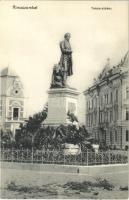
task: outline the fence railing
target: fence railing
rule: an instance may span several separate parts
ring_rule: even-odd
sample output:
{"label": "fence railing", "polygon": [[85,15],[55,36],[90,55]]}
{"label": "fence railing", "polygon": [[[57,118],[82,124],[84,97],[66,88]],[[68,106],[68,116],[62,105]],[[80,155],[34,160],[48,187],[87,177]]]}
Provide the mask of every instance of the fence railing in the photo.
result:
{"label": "fence railing", "polygon": [[128,153],[126,150],[124,155],[111,152],[112,151],[100,152],[96,153],[88,150],[86,152],[82,152],[78,155],[64,155],[63,151],[54,150],[52,151],[37,150],[21,149],[23,150],[9,149],[1,149],[1,154],[0,159],[1,161],[10,162],[32,163],[38,163],[55,164],[74,165],[87,165],[85,166],[93,165],[106,164],[110,164],[127,163],[128,161]]}

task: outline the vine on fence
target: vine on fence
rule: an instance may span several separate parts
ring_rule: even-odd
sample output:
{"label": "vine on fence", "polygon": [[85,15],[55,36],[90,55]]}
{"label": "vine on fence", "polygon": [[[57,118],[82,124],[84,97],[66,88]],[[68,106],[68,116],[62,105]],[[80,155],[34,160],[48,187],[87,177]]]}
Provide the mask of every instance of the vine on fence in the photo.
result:
{"label": "vine on fence", "polygon": [[66,155],[61,151],[56,150],[52,151],[46,150],[48,151],[42,150],[37,150],[31,149],[33,150],[28,149],[24,150],[25,149],[20,150],[16,150],[12,149],[13,150],[7,149],[2,149],[1,152],[1,161],[16,162],[29,163],[42,163],[57,164],[61,164],[68,165],[66,164],[73,165],[89,165],[108,164],[127,163],[128,159],[127,153],[125,150],[125,155],[119,154],[115,154],[112,152],[108,151],[104,152],[105,151],[96,153],[92,151],[87,150],[86,152],[81,152],[80,154],[76,155]]}

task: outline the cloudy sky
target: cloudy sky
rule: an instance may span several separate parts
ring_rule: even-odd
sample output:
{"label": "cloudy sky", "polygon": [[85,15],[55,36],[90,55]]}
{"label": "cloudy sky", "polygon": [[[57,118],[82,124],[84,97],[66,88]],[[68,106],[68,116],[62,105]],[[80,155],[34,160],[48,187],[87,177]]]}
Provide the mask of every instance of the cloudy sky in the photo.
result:
{"label": "cloudy sky", "polygon": [[[15,1],[1,1],[0,4],[0,69],[9,65],[13,69],[20,75],[25,87],[25,93],[28,98],[28,112],[29,114],[40,110],[47,100],[47,95],[46,91],[49,89],[53,65],[59,61],[60,55],[59,43],[63,38],[65,32],[71,32],[71,43],[73,50],[73,59],[74,67],[73,65],[74,75],[69,80],[69,84],[77,88],[82,93],[88,86],[92,84],[93,79],[101,70],[105,64],[107,58],[110,58],[111,65],[117,64],[127,51],[128,47],[128,1],[60,1]],[[34,10],[20,10],[11,8],[13,5],[20,6],[38,6],[38,9]],[[95,7],[99,8],[106,7],[110,7],[110,10],[97,10],[92,8]]]}

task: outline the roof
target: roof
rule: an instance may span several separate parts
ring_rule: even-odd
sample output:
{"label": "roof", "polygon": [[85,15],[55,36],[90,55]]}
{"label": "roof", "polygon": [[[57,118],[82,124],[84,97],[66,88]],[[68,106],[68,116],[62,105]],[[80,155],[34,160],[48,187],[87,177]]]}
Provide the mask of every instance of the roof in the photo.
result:
{"label": "roof", "polygon": [[1,70],[0,74],[1,78],[3,76],[13,76],[17,77],[19,75],[15,74],[17,73],[13,71],[10,67],[8,67],[4,68],[3,70]]}
{"label": "roof", "polygon": [[107,68],[107,66],[105,66],[105,67],[101,73],[99,75],[98,79],[99,81],[103,80],[108,77],[110,77],[117,73],[119,73],[125,70],[123,69],[128,66],[128,57],[129,53],[128,51],[122,60],[121,58],[121,60],[117,65],[112,67],[113,68]]}
{"label": "roof", "polygon": [[115,76],[113,75],[124,73],[126,70],[128,73],[129,69],[127,69],[128,65],[129,57],[128,59],[129,55],[129,51],[128,51],[120,62],[115,66],[110,67],[109,65],[106,65],[103,69],[102,71],[96,79],[94,79],[94,81],[93,85],[83,92],[86,93],[90,88],[94,88],[94,85],[96,88],[96,84],[97,85],[106,80],[108,80],[106,79]]}

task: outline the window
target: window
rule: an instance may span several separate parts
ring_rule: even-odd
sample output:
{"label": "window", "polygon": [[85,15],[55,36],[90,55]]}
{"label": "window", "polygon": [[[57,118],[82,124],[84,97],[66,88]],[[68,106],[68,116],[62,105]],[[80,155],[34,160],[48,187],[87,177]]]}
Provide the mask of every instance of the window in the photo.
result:
{"label": "window", "polygon": [[129,110],[127,108],[126,111],[126,120],[129,120]]}
{"label": "window", "polygon": [[107,95],[105,93],[105,105],[107,102]]}
{"label": "window", "polygon": [[111,109],[110,114],[110,122],[112,122],[113,118],[113,114]]}
{"label": "window", "polygon": [[110,132],[110,142],[112,145],[112,132]]}
{"label": "window", "polygon": [[90,108],[90,101],[88,101],[88,111]]}
{"label": "window", "polygon": [[126,90],[126,99],[129,99],[129,87],[127,87]]}
{"label": "window", "polygon": [[115,129],[115,142],[117,142],[117,131]]}
{"label": "window", "polygon": [[100,123],[103,123],[104,121],[104,113],[102,112],[100,112]]}
{"label": "window", "polygon": [[104,113],[102,111],[102,122],[104,122]]}
{"label": "window", "polygon": [[109,122],[109,111],[107,111],[107,122]]}
{"label": "window", "polygon": [[129,139],[129,131],[127,129],[126,131],[126,140],[128,143]]}
{"label": "window", "polygon": [[94,101],[94,106],[96,109],[97,105],[97,98],[95,96]]}
{"label": "window", "polygon": [[107,95],[107,105],[108,103],[108,93]]}
{"label": "window", "polygon": [[19,108],[13,108],[13,119],[16,120],[18,119],[19,115]]}
{"label": "window", "polygon": [[116,102],[118,102],[118,90],[116,90]]}
{"label": "window", "polygon": [[100,102],[101,107],[103,104],[103,97],[101,95]]}
{"label": "window", "polygon": [[97,122],[97,114],[95,112],[94,118],[95,126]]}
{"label": "window", "polygon": [[108,112],[107,110],[104,114],[104,122],[108,122]]}
{"label": "window", "polygon": [[100,111],[100,124],[102,121],[102,113]]}
{"label": "window", "polygon": [[108,104],[109,99],[108,98],[108,94],[105,94],[105,98],[104,96],[105,100],[105,104]]}
{"label": "window", "polygon": [[93,110],[93,98],[91,101],[91,107]]}
{"label": "window", "polygon": [[113,100],[113,96],[111,91],[110,96],[110,102],[111,104]]}
{"label": "window", "polygon": [[114,110],[114,119],[115,121],[118,120],[118,110],[117,106]]}

